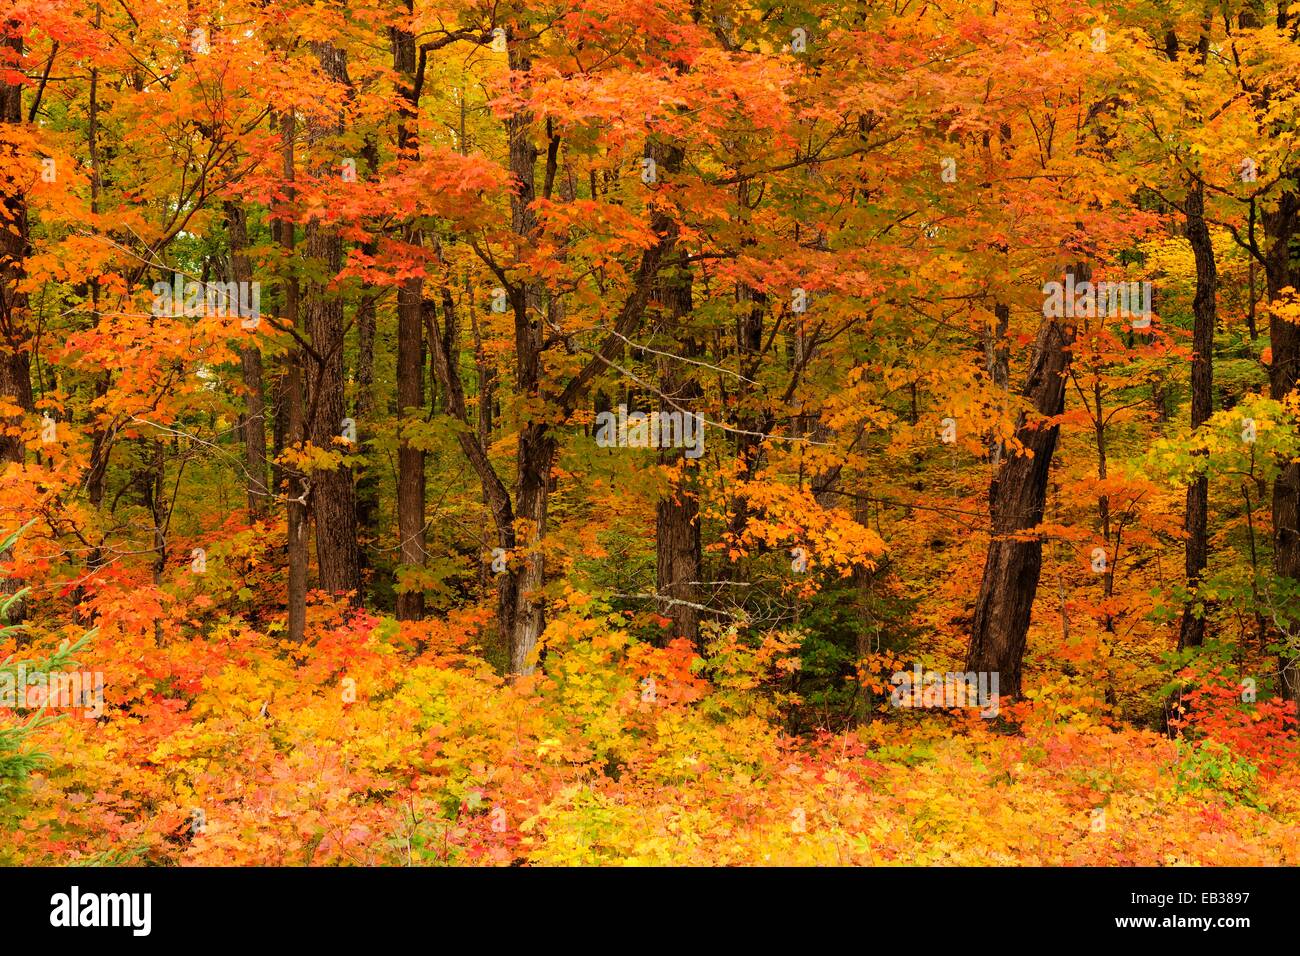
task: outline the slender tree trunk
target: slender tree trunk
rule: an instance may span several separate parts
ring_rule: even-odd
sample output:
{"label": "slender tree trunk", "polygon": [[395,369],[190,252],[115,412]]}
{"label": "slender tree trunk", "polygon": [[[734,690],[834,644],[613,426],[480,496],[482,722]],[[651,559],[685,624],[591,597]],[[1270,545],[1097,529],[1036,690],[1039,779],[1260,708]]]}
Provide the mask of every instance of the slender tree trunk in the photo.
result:
{"label": "slender tree trunk", "polygon": [[[1025,449],[1003,461],[989,489],[992,533],[978,597],[966,665],[967,670],[999,674],[999,692],[1006,698],[1020,695],[1021,671],[1030,617],[1042,567],[1042,539],[1029,534],[1042,523],[1050,469],[1060,426],[1028,420],[1022,412],[1015,435]],[[1038,335],[1024,392],[1041,419],[1062,414],[1066,380],[1075,330],[1055,319],[1045,319]]]}
{"label": "slender tree trunk", "polygon": [[[456,431],[457,440],[480,480],[484,501],[491,513],[499,547],[505,555],[511,555],[516,545],[516,528],[513,503],[507,489],[490,461],[485,443],[477,432],[471,430],[458,364],[457,315],[450,290],[445,283],[441,290],[441,302],[444,319],[440,330],[437,320],[437,305],[428,299],[423,303],[424,313],[436,376],[441,386],[448,412],[466,427]],[[499,574],[498,599],[498,629],[513,646],[518,580],[516,567],[509,567]]]}
{"label": "slender tree trunk", "polygon": [[[1291,462],[1283,468],[1274,482],[1272,510],[1273,520],[1275,571],[1282,577],[1300,580],[1300,463]],[[1296,285],[1300,278],[1294,275],[1290,260],[1290,245],[1300,226],[1300,194],[1288,191],[1280,196],[1276,208],[1262,215],[1261,219],[1269,243],[1264,257],[1268,301],[1280,298],[1282,288]],[[1300,327],[1280,314],[1272,313],[1270,319],[1270,341],[1272,352],[1270,368],[1270,395],[1281,402],[1295,389],[1300,375]],[[1300,703],[1300,655],[1294,649],[1281,652],[1278,664],[1284,692],[1287,697]]]}
{"label": "slender tree trunk", "polygon": [[[7,188],[3,193],[4,216],[0,226],[0,398],[10,401],[28,415],[34,414],[35,410],[31,379],[31,345],[27,294],[20,289],[29,248],[27,208],[23,194]],[[0,420],[0,464],[24,461],[23,414]],[[0,121],[7,125],[22,123],[22,84],[0,81]],[[0,47],[6,54],[6,68],[11,71],[21,71],[24,48],[20,22],[8,20]],[[23,581],[6,572],[0,572],[0,594],[11,595],[22,589]],[[10,607],[10,622],[16,623],[24,619],[25,611],[20,601]],[[10,564],[12,554],[0,553],[0,565]],[[16,164],[14,156],[5,156],[4,165]]]}
{"label": "slender tree trunk", "polygon": [[[102,185],[99,139],[99,69],[91,69],[90,74],[90,92],[88,108],[87,141],[90,163],[91,213],[97,216],[100,211],[99,199]],[[90,457],[85,482],[89,502],[97,509],[102,503],[112,442],[103,424],[96,422],[92,429]],[[99,327],[101,284],[98,276],[93,276],[90,283],[92,313],[91,322],[94,327]],[[106,371],[95,374],[93,388],[97,402],[108,394],[110,376]],[[102,553],[97,547],[88,555],[87,566],[92,571],[98,568],[102,561]],[[100,28],[102,16],[101,9],[97,3],[95,19],[96,30]]]}
{"label": "slender tree trunk", "polygon": [[[410,278],[398,290],[398,306],[397,382],[399,419],[421,418],[424,405],[422,315],[422,279]],[[424,453],[403,434],[398,451],[397,516],[401,566],[418,570],[425,565],[425,466]],[[424,612],[424,593],[422,587],[399,591],[397,598],[397,617],[402,620],[420,620]]]}
{"label": "slender tree trunk", "polygon": [[[567,420],[598,375],[605,374],[629,335],[639,329],[664,256],[675,246],[679,233],[675,220],[661,209],[654,209],[649,222],[659,240],[642,252],[631,292],[620,307],[610,330],[585,366],[556,389],[544,388],[541,378],[543,343],[538,292],[526,281],[509,284],[505,290],[513,313],[516,395],[524,412],[516,443],[514,502],[493,466],[477,430],[469,427],[457,430],[457,440],[478,474],[496,527],[499,546],[511,555],[507,570],[499,575],[498,624],[510,642],[510,673],[527,676],[536,667],[535,652],[544,624],[544,540],[556,442],[551,432],[551,422]],[[536,222],[534,209],[537,150],[530,137],[532,116],[522,110],[508,116],[506,123],[512,179],[511,226],[523,244],[532,240]],[[436,309],[426,301],[425,314],[436,372],[448,409],[463,425],[470,426],[458,369],[454,308],[449,290],[444,283],[441,299],[448,329],[438,333]],[[508,35],[510,69],[518,76],[529,72],[528,38],[518,38],[513,26]],[[548,146],[546,190],[551,189],[559,140],[553,136]]]}
{"label": "slender tree trunk", "polygon": [[[1213,411],[1212,369],[1216,308],[1217,273],[1211,238],[1204,217],[1204,185],[1199,179],[1190,185],[1186,202],[1186,228],[1196,264],[1196,285],[1193,303],[1194,320],[1191,377],[1191,423],[1194,430],[1209,419]],[[1201,647],[1205,636],[1205,611],[1197,613],[1192,606],[1208,562],[1208,479],[1203,474],[1188,486],[1186,498],[1185,527],[1188,535],[1185,546],[1185,569],[1190,602],[1184,609],[1180,625],[1179,648]]]}
{"label": "slender tree trunk", "polygon": [[[356,423],[359,446],[365,447],[375,422],[376,400],[374,386],[374,357],[377,326],[377,293],[367,286],[362,292],[355,314],[357,333],[357,352],[355,368],[355,390],[352,416]],[[356,518],[359,540],[364,543],[376,541],[379,537],[380,491],[379,470],[371,460],[361,467],[356,482]],[[378,247],[374,241],[363,244],[363,253],[372,256],[376,254]],[[367,552],[363,546],[358,553],[362,568],[371,567]]]}
{"label": "slender tree trunk", "polygon": [[[305,475],[295,466],[287,465],[281,469],[284,478],[287,522],[288,577],[287,613],[288,619],[288,640],[301,643],[305,636],[305,606],[308,572],[308,527],[307,502],[310,491]],[[280,404],[284,426],[284,443],[290,449],[301,449],[306,440],[304,366],[307,359],[301,346],[296,343],[286,356],[282,380],[283,388]],[[292,273],[284,275],[282,326],[302,333],[298,280]],[[295,118],[291,111],[281,118],[283,145],[283,173],[288,199],[293,199]],[[279,221],[278,232],[286,261],[293,261],[296,242],[295,224],[288,218]]]}
{"label": "slender tree trunk", "polygon": [[[3,196],[5,211],[4,222],[0,227],[0,395],[10,399],[28,415],[35,411],[30,372],[30,339],[27,295],[19,288],[25,274],[25,263],[29,250],[27,208],[23,194],[7,189]],[[22,85],[0,81],[0,122],[7,124],[22,124]],[[0,459],[7,462],[22,462],[24,458],[24,442],[22,434],[8,435],[8,429],[23,427],[22,417],[4,420],[5,429],[0,430]],[[13,59],[10,69],[18,69],[23,57],[23,41],[18,22],[11,21],[6,26],[6,37],[1,45]]]}
{"label": "slender tree trunk", "polygon": [[[357,349],[354,380],[353,417],[356,426],[358,450],[364,449],[371,440],[375,422],[374,363],[379,287],[363,281],[355,311],[355,323],[357,330]],[[380,495],[380,472],[372,444],[370,454],[364,456],[355,478],[356,519],[359,566],[363,580],[371,568],[370,546],[379,539]],[[380,161],[378,144],[374,136],[368,134],[361,153],[369,177],[376,175]],[[360,245],[363,255],[374,258],[379,252],[378,236],[373,234]],[[377,233],[380,228],[377,224],[370,227]]]}

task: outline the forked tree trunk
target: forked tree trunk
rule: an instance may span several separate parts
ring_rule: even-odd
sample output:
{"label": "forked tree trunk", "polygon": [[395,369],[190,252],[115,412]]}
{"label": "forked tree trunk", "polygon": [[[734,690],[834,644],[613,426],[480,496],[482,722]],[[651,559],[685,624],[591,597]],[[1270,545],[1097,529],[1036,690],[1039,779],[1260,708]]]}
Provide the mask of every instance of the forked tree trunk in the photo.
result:
{"label": "forked tree trunk", "polygon": [[[977,603],[966,665],[966,670],[999,674],[999,693],[1006,698],[1020,694],[1022,665],[1032,607],[1042,567],[1042,540],[1034,531],[1043,519],[1050,468],[1060,427],[1056,424],[1046,425],[1042,419],[1061,415],[1075,329],[1061,320],[1047,318],[1040,329],[1023,395],[1030,400],[1039,417],[1031,421],[1021,412],[1015,436],[1024,449],[1009,451],[990,486],[990,510],[992,531]],[[1081,280],[1087,277],[1082,269],[1075,272]]]}
{"label": "forked tree trunk", "polygon": [[[675,247],[679,233],[675,219],[658,207],[649,215],[657,241],[642,252],[631,291],[618,310],[610,330],[588,362],[558,388],[546,388],[542,381],[541,355],[547,346],[539,319],[541,303],[536,288],[524,280],[510,284],[506,290],[513,317],[515,358],[515,393],[526,413],[515,444],[514,501],[490,460],[479,430],[472,427],[457,430],[457,439],[478,476],[496,528],[499,547],[511,555],[507,570],[499,574],[498,623],[510,646],[510,673],[527,676],[536,666],[536,650],[544,624],[544,542],[553,463],[557,446],[551,423],[568,420],[597,377],[607,372],[616,354],[641,323],[664,257]],[[535,233],[536,164],[538,151],[529,135],[534,119],[526,110],[510,114],[506,123],[513,188],[510,195],[512,232],[526,245]],[[440,333],[434,303],[424,303],[436,374],[449,412],[465,426],[470,426],[459,373],[455,310],[446,284],[440,296],[447,329]],[[508,33],[510,69],[518,76],[528,73],[531,63],[526,49],[531,38],[520,38],[512,27]],[[546,188],[548,197],[559,139],[548,143]]]}

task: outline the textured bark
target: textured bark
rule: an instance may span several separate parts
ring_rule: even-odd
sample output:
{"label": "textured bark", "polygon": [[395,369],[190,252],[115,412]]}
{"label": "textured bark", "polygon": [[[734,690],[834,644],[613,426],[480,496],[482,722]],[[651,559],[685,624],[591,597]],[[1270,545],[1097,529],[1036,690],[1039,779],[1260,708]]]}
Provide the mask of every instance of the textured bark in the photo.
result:
{"label": "textured bark", "polygon": [[[523,423],[517,442],[515,518],[523,529],[523,540],[516,543],[521,550],[504,579],[499,598],[499,612],[510,634],[510,669],[513,674],[531,674],[535,663],[531,658],[544,626],[544,610],[540,592],[546,575],[541,547],[546,525],[550,473],[555,447],[544,422],[529,420]],[[511,195],[511,222],[513,231],[525,240],[535,232],[536,163],[538,151],[530,136],[534,116],[525,110],[509,115],[506,125],[509,149],[509,166],[515,188]],[[515,329],[516,387],[519,394],[534,399],[540,396],[541,331],[536,320],[536,290],[525,282],[510,290]],[[508,57],[511,70],[522,76],[532,67],[526,40],[516,40],[517,31],[511,28]]]}
{"label": "textured bark", "polygon": [[[27,207],[23,194],[7,190],[2,198],[5,208],[4,222],[0,226],[0,395],[7,398],[29,415],[35,411],[31,380],[31,361],[27,295],[18,288],[25,274],[25,261],[29,251]],[[24,443],[22,435],[8,433],[23,428],[22,415],[0,421],[0,462],[22,462],[24,458]],[[22,85],[0,81],[0,123],[22,124]],[[11,21],[6,26],[6,34],[2,44],[14,56],[13,64],[21,64],[23,51],[21,25]]]}
{"label": "textured bark", "polygon": [[[374,355],[377,317],[375,295],[365,290],[357,305],[355,316],[357,331],[357,355],[355,369],[355,389],[352,416],[357,424],[358,444],[365,445],[376,417],[376,401],[374,391]],[[379,535],[380,491],[379,469],[368,462],[358,474],[356,482],[356,519],[359,538],[363,543],[377,540]],[[363,569],[370,566],[365,548],[361,548],[360,557]],[[363,252],[372,256],[377,249],[376,243],[366,243]]]}
{"label": "textured bark", "polygon": [[545,578],[545,569],[542,544],[547,528],[547,511],[551,487],[549,474],[557,445],[543,424],[529,423],[520,435],[517,453],[517,474],[516,517],[523,525],[525,548],[521,562],[514,573],[508,597],[513,599],[513,609],[509,609],[511,633],[511,672],[518,674],[530,674],[536,665],[533,655],[544,627],[544,605],[541,594]]}
{"label": "textured bark", "polygon": [[[1300,464],[1290,463],[1283,468],[1274,483],[1272,508],[1275,570],[1280,576],[1300,580]],[[1300,229],[1300,194],[1288,191],[1279,196],[1277,207],[1260,217],[1268,242],[1264,263],[1269,301],[1279,298],[1282,289],[1300,282],[1291,265],[1289,250],[1293,238]],[[1300,375],[1300,326],[1273,312],[1270,318],[1271,363],[1269,368],[1271,397],[1281,402],[1295,389]],[[1294,653],[1283,652],[1279,660],[1279,669],[1286,696],[1300,703],[1300,661]]]}
{"label": "textured bark", "polygon": [[[1204,186],[1198,179],[1189,189],[1186,205],[1186,233],[1194,254],[1196,269],[1196,285],[1193,303],[1194,320],[1191,377],[1191,423],[1194,430],[1208,420],[1213,411],[1212,358],[1216,320],[1217,273],[1211,238],[1204,217]],[[1185,545],[1185,570],[1189,592],[1198,588],[1208,562],[1208,479],[1202,475],[1187,488],[1184,526],[1188,535]],[[1205,635],[1204,613],[1196,614],[1189,601],[1180,623],[1179,648],[1198,647],[1203,644]]]}
{"label": "textured bark", "polygon": [[[993,385],[1004,393],[1009,387],[1009,349],[1008,336],[1010,313],[1010,308],[1006,303],[998,302],[994,305],[995,325],[986,329],[984,337],[985,368]],[[1004,451],[1001,439],[993,435],[989,440],[989,459],[994,466],[1000,465]]]}
{"label": "textured bark", "polygon": [[[352,453],[355,449],[339,443],[345,412],[344,310],[342,301],[327,289],[328,281],[342,269],[342,240],[337,228],[314,221],[305,227],[305,256],[319,268],[322,279],[308,282],[305,299],[305,328],[312,347],[312,362],[307,380],[308,434],[312,444],[322,449]],[[348,593],[354,603],[360,600],[359,552],[356,529],[355,494],[351,467],[344,464],[311,473],[311,507],[315,520],[316,548],[320,588],[332,594]],[[325,75],[341,83],[346,79],[346,54],[329,42],[312,44]],[[308,127],[308,141],[313,143],[342,131],[341,125],[315,121]]]}
{"label": "textured bark", "polygon": [[[10,401],[29,415],[35,412],[31,380],[31,347],[27,295],[18,288],[25,274],[25,261],[29,251],[27,208],[23,195],[7,189],[2,198],[5,208],[4,220],[0,225],[0,398]],[[24,461],[23,414],[0,420],[0,464]],[[0,123],[22,124],[22,85],[0,81]],[[10,20],[5,25],[5,37],[0,43],[14,58],[6,61],[9,69],[21,70],[23,47],[21,24]],[[25,582],[6,572],[0,570],[0,595],[12,595],[21,590]],[[10,622],[17,623],[25,618],[24,602],[18,601],[9,610]],[[10,564],[11,554],[0,552],[0,566]],[[7,165],[14,159],[5,156],[2,161]]]}
{"label": "textured bark", "polygon": [[1015,433],[1024,450],[1005,459],[990,487],[990,508],[992,532],[977,603],[966,665],[968,671],[998,673],[1000,693],[1007,698],[1020,694],[1022,664],[1029,623],[1042,565],[1042,540],[1035,532],[1043,517],[1050,468],[1060,426],[1045,424],[1041,419],[1062,414],[1066,381],[1075,329],[1052,319],[1045,319],[1037,338],[1029,374],[1022,394],[1029,398],[1040,419],[1030,422],[1022,412]]}
{"label": "textured bark", "polygon": [[[423,280],[413,276],[398,288],[397,397],[399,420],[422,417],[424,405],[424,360],[422,300]],[[403,435],[399,441],[398,458],[397,509],[400,567],[419,569],[425,565],[425,454]],[[397,128],[397,151],[399,156],[414,156],[419,146],[417,121],[422,78],[417,76],[418,69],[414,34],[395,28],[391,32],[394,71],[398,74],[402,101]],[[396,612],[400,620],[420,620],[424,613],[424,594],[422,588],[398,592]],[[419,234],[408,231],[407,241],[419,241]]]}
{"label": "textured bark", "polygon": [[[411,278],[398,288],[397,388],[400,419],[421,417],[424,400],[423,388],[422,279]],[[425,563],[425,453],[403,436],[398,451],[397,513],[400,561],[402,566],[421,569]],[[400,592],[397,596],[397,617],[402,620],[420,620],[424,612],[424,594],[422,588]]]}

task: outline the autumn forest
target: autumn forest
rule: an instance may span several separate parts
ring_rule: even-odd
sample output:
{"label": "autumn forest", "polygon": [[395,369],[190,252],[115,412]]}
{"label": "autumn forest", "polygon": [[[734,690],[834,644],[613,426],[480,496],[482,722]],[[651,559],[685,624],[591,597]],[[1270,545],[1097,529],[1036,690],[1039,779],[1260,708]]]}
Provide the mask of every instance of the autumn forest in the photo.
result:
{"label": "autumn forest", "polygon": [[315,0],[3,0],[0,66],[0,865],[107,866],[1300,865],[1300,13],[1285,0]]}

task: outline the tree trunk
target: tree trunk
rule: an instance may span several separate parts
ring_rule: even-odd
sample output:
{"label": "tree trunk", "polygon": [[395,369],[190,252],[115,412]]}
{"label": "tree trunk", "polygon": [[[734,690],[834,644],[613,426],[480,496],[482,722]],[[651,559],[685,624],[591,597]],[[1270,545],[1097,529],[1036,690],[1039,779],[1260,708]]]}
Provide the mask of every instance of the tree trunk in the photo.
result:
{"label": "tree trunk", "polygon": [[[355,312],[357,331],[357,354],[355,368],[355,388],[352,416],[356,422],[359,447],[364,447],[375,421],[376,400],[374,390],[374,354],[377,325],[377,291],[367,285],[363,290]],[[379,469],[373,461],[367,461],[358,474],[356,482],[356,520],[359,540],[364,543],[377,541],[379,534],[380,488]],[[377,243],[369,241],[363,244],[363,252],[370,256],[376,255]],[[370,567],[370,562],[365,548],[360,548],[359,557],[363,570]]]}
{"label": "tree trunk", "polygon": [[[399,423],[409,417],[422,418],[424,406],[424,359],[422,299],[423,279],[412,276],[398,288],[397,399]],[[424,452],[402,434],[398,443],[397,517],[400,561],[399,574],[402,568],[421,569],[425,564],[425,498],[426,484]],[[400,89],[403,101],[397,126],[397,155],[403,159],[418,159],[419,138],[417,125],[422,76],[418,76],[415,36],[407,30],[395,28],[391,32],[393,66],[400,79]],[[396,613],[399,620],[420,620],[424,614],[424,594],[422,586],[397,592]],[[419,234],[408,228],[406,239],[414,245],[420,244]],[[413,11],[413,0],[406,0],[407,14]]]}
{"label": "tree trunk", "polygon": [[[511,554],[507,570],[499,575],[498,622],[510,645],[510,673],[527,676],[536,667],[535,652],[544,624],[544,539],[556,441],[550,431],[552,421],[567,421],[598,375],[605,374],[629,335],[639,329],[664,256],[675,246],[679,233],[676,221],[661,208],[653,208],[649,223],[659,240],[642,252],[632,290],[620,307],[610,330],[588,362],[558,388],[544,388],[541,378],[541,357],[544,347],[537,290],[525,281],[507,284],[506,292],[513,314],[515,338],[515,391],[525,415],[516,442],[514,502],[492,464],[478,428],[457,429],[457,439],[480,479],[485,501],[492,512],[500,548]],[[535,197],[537,150],[530,138],[532,116],[525,110],[506,118],[510,165],[515,188],[511,192],[511,226],[524,245],[532,240],[536,222],[532,203]],[[465,426],[470,426],[458,369],[454,308],[449,290],[444,283],[441,295],[447,330],[439,335],[436,309],[424,304],[436,372],[449,412]],[[529,72],[528,38],[517,38],[513,27],[508,34],[510,69],[518,76]],[[548,170],[552,167],[559,140],[552,139],[548,153]],[[547,189],[554,182],[548,174]]]}
{"label": "tree trunk", "polygon": [[[18,288],[25,275],[25,261],[29,250],[27,208],[23,194],[7,189],[2,197],[5,208],[4,222],[0,226],[0,396],[7,398],[29,415],[35,411],[30,372],[30,335],[27,318],[27,295]],[[21,429],[24,425],[21,415],[0,422],[0,460],[7,462],[23,462],[25,445],[22,434],[8,434],[8,429]],[[22,124],[22,85],[0,81],[0,123]],[[12,21],[5,25],[7,34],[2,45],[10,55],[9,69],[20,70],[23,57],[23,38],[18,31],[22,25]],[[16,162],[15,157],[8,157],[7,164]]]}
{"label": "tree trunk", "polygon": [[[1274,560],[1277,575],[1300,580],[1300,464],[1292,462],[1283,468],[1274,482],[1273,503]],[[1290,245],[1300,226],[1300,194],[1288,191],[1280,195],[1276,209],[1261,215],[1261,221],[1268,239],[1268,247],[1265,253],[1265,269],[1268,301],[1280,298],[1282,288],[1296,285],[1300,278],[1293,275],[1290,260]],[[1282,402],[1295,388],[1300,377],[1300,326],[1273,312],[1270,318],[1271,363],[1269,368],[1271,398]],[[1284,650],[1279,658],[1279,670],[1285,696],[1300,703],[1300,658],[1295,650]]]}
{"label": "tree trunk", "polygon": [[[1022,412],[1017,423],[1016,437],[1024,449],[1005,459],[989,489],[992,534],[976,606],[966,670],[999,674],[1000,695],[1011,698],[1020,694],[1022,664],[1031,612],[1042,567],[1042,538],[1026,535],[1042,523],[1050,468],[1060,426],[1038,420],[1030,422]],[[1042,419],[1062,414],[1065,388],[1075,330],[1055,319],[1045,319],[1038,335],[1024,394]]]}
{"label": "tree trunk", "polygon": [[[406,280],[398,290],[397,384],[399,420],[422,417],[424,398],[423,379],[422,280],[417,277]],[[397,516],[401,567],[422,568],[425,563],[425,454],[403,435],[398,451]],[[398,592],[396,615],[401,620],[420,620],[424,613],[424,591],[421,587]]]}
{"label": "tree trunk", "polygon": [[550,473],[556,445],[544,424],[528,423],[520,435],[517,456],[517,478],[519,485],[516,502],[516,520],[523,526],[524,532],[520,560],[511,575],[510,587],[503,592],[506,600],[514,600],[510,615],[511,633],[511,672],[522,675],[531,674],[536,664],[533,656],[544,626],[544,603],[540,593],[546,577],[542,544],[547,528],[547,512],[550,490]]}
{"label": "tree trunk", "polygon": [[[1204,185],[1199,179],[1190,185],[1186,202],[1186,228],[1196,264],[1196,285],[1193,303],[1194,321],[1191,378],[1191,423],[1194,430],[1209,419],[1213,411],[1212,366],[1216,311],[1217,274],[1211,238],[1204,217]],[[1208,479],[1203,474],[1188,486],[1186,498],[1185,527],[1188,535],[1185,546],[1185,570],[1190,597],[1180,622],[1179,649],[1199,647],[1205,640],[1205,612],[1196,613],[1192,604],[1208,562]]]}
{"label": "tree trunk", "polygon": [[[29,250],[27,208],[23,194],[6,189],[2,198],[5,207],[4,220],[0,224],[0,399],[10,401],[28,415],[35,413],[31,377],[31,344],[27,294],[19,289],[25,274],[25,263]],[[23,415],[0,419],[0,467],[7,462],[23,462],[25,454]],[[22,85],[0,81],[0,123],[22,124]],[[5,48],[7,70],[21,72],[23,60],[23,41],[18,21],[10,21],[5,24],[6,34],[0,48]],[[23,588],[24,582],[8,573],[0,573],[0,594],[13,595]],[[20,601],[10,607],[10,621],[15,624],[25,618],[25,610]],[[10,563],[12,555],[7,552],[0,554],[0,565]],[[16,167],[15,157],[7,156],[4,165]]]}
{"label": "tree trunk", "polygon": [[[342,240],[337,228],[312,221],[305,228],[306,258],[319,268],[319,278],[309,281],[306,294],[305,327],[311,346],[312,366],[307,380],[308,434],[313,446],[330,451],[355,454],[355,446],[340,441],[345,415],[345,331],[342,299],[328,290],[328,283],[342,269]],[[353,604],[360,600],[360,581],[354,484],[350,466],[343,464],[311,473],[311,504],[315,519],[317,559],[321,589],[334,594],[348,593]],[[345,52],[325,41],[313,44],[323,71],[332,79],[342,83],[346,77]],[[315,121],[309,126],[308,141],[313,144],[330,135],[341,134],[341,125]]]}
{"label": "tree trunk", "polygon": [[[288,590],[287,600],[288,638],[291,642],[302,642],[305,636],[305,604],[308,570],[308,534],[307,501],[309,490],[306,478],[296,466],[286,465],[280,469],[284,477],[287,518]],[[285,447],[299,450],[306,439],[303,369],[306,358],[301,345],[296,344],[286,355],[277,421],[283,418]],[[282,117],[283,169],[286,196],[289,201],[293,199],[295,119],[291,111]],[[298,279],[291,273],[284,275],[283,310],[280,319],[282,327],[301,332]],[[278,231],[286,262],[293,260],[296,240],[294,223],[288,219],[280,220]]]}

